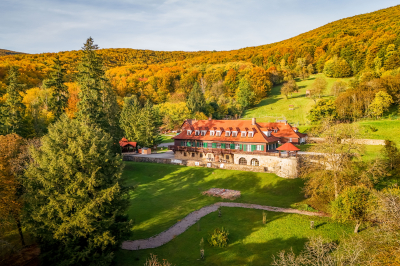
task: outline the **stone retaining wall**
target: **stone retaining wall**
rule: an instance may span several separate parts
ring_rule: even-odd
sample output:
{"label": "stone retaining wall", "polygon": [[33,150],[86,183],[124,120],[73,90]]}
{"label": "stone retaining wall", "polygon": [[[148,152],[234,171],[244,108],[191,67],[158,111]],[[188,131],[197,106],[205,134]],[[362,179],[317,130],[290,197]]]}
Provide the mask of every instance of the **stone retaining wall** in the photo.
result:
{"label": "stone retaining wall", "polygon": [[[129,161],[153,163],[171,164],[187,166],[200,167],[214,168],[232,170],[273,173],[281,177],[288,178],[297,178],[297,172],[296,170],[297,166],[297,160],[293,158],[283,158],[268,156],[264,156],[273,158],[274,163],[274,167],[255,166],[247,165],[231,164],[212,162],[208,162],[193,160],[169,159],[157,158],[145,157],[130,155],[123,155],[123,161]],[[280,164],[279,161],[283,161]]]}
{"label": "stone retaining wall", "polygon": [[[385,140],[371,139],[356,139],[352,141],[354,142],[354,143],[366,145],[385,145]],[[307,143],[322,143],[326,140],[323,138],[313,137],[309,137],[307,141]],[[344,143],[350,140],[348,139],[342,139],[341,142]]]}

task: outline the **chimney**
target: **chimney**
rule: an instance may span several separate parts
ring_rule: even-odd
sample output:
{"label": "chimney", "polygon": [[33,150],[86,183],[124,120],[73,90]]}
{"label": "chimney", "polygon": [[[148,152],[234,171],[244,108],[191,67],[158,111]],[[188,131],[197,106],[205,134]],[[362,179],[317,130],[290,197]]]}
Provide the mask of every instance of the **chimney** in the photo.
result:
{"label": "chimney", "polygon": [[255,125],[256,123],[256,118],[252,118],[252,125]]}
{"label": "chimney", "polygon": [[208,119],[210,122],[212,119],[212,114],[211,114]]}

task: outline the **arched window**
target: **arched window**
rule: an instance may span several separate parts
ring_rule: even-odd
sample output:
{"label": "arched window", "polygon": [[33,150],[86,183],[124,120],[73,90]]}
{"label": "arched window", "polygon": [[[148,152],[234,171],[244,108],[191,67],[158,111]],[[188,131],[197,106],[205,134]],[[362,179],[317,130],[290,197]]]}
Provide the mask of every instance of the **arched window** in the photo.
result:
{"label": "arched window", "polygon": [[247,160],[245,158],[241,157],[239,160],[239,165],[247,165]]}
{"label": "arched window", "polygon": [[251,161],[251,165],[254,166],[259,166],[259,161],[257,159],[253,158]]}

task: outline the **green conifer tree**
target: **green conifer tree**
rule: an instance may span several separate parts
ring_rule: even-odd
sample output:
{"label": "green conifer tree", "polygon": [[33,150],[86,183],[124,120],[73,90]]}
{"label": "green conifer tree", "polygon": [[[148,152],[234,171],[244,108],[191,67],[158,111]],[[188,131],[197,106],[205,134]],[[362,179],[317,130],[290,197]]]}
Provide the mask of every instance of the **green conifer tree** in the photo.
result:
{"label": "green conifer tree", "polygon": [[17,67],[10,67],[8,74],[8,85],[6,90],[7,96],[5,103],[1,107],[0,119],[2,126],[0,129],[2,134],[6,135],[7,134],[14,133],[21,134],[22,126],[21,128],[25,106],[22,102],[22,96],[20,95],[22,84],[18,83],[19,72]]}
{"label": "green conifer tree", "polygon": [[122,166],[121,157],[111,151],[113,144],[112,138],[100,128],[88,126],[77,120],[69,120],[66,116],[62,116],[60,120],[49,127],[49,133],[42,138],[42,144],[40,148],[31,150],[33,161],[26,171],[23,183],[26,190],[26,212],[28,231],[37,238],[40,244],[43,265],[110,265],[113,259],[115,250],[119,249],[122,239],[130,230],[131,223],[127,219],[125,213],[129,203],[129,187],[124,187],[121,180]]}
{"label": "green conifer tree", "polygon": [[141,112],[141,107],[139,102],[138,101],[136,96],[132,96],[130,97],[125,97],[124,100],[124,105],[121,114],[119,122],[120,122],[120,125],[124,132],[124,135],[128,140],[133,141],[137,141],[138,137],[139,135],[140,137],[140,129],[139,125]]}
{"label": "green conifer tree", "polygon": [[92,125],[99,126],[104,124],[104,116],[102,102],[102,93],[101,89],[105,74],[103,67],[102,57],[96,54],[96,50],[98,49],[98,45],[94,44],[93,40],[90,36],[82,48],[83,54],[81,61],[78,67],[78,74],[77,81],[81,91],[78,93],[79,101],[77,105],[78,109],[76,116],[78,120],[87,125]]}
{"label": "green conifer tree", "polygon": [[45,88],[52,88],[52,96],[49,102],[49,108],[52,112],[56,118],[59,118],[64,111],[67,104],[68,98],[68,88],[64,84],[65,70],[62,66],[62,62],[59,60],[59,56],[57,55],[54,60],[54,65],[52,66],[52,70],[48,79],[44,80],[43,84]]}
{"label": "green conifer tree", "polygon": [[194,114],[197,112],[204,112],[206,104],[206,101],[203,93],[198,83],[196,82],[193,87],[193,88],[190,92],[187,101],[187,106],[192,114]]}

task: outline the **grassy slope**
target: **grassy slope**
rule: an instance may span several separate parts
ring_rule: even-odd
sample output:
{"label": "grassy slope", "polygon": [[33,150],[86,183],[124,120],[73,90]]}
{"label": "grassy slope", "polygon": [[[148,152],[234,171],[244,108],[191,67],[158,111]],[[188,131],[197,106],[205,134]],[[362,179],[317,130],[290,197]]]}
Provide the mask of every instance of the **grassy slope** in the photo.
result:
{"label": "grassy slope", "polygon": [[[169,243],[156,249],[137,251],[120,251],[117,256],[118,265],[130,265],[134,262],[142,266],[151,253],[167,259],[174,265],[269,265],[272,255],[283,249],[289,249],[292,245],[295,251],[299,251],[303,246],[306,238],[314,234],[319,234],[334,239],[339,239],[343,231],[350,232],[351,226],[339,224],[331,221],[327,218],[322,218],[267,212],[267,225],[262,225],[262,211],[237,208],[223,208],[221,219],[214,213],[210,214],[200,220],[201,231],[197,231],[197,226],[193,226],[187,231]],[[272,174],[247,172],[153,164],[127,162],[123,178],[138,186],[132,195],[132,205],[129,211],[130,217],[135,220],[132,239],[146,238],[159,233],[168,228],[194,210],[221,200],[220,198],[201,196],[201,192],[213,187],[236,189],[242,191],[242,197],[234,202],[243,202],[285,207],[293,207],[304,200],[301,193],[302,180],[298,179],[293,180],[280,178]],[[208,232],[222,225],[230,230],[230,244],[226,249],[213,248],[205,243],[206,261],[198,261],[199,253],[199,242],[202,237],[207,238]],[[311,219],[319,226],[314,232],[308,229]]]}
{"label": "grassy slope", "polygon": [[[300,125],[305,125],[307,122],[306,116],[314,104],[313,100],[305,97],[306,93],[306,90],[311,89],[311,86],[317,76],[325,77],[328,82],[328,86],[324,94],[323,98],[330,98],[329,94],[332,86],[335,81],[339,79],[335,78],[328,78],[321,74],[316,74],[305,80],[297,80],[297,84],[299,87],[299,92],[294,94],[287,99],[280,93],[281,85],[273,87],[269,96],[261,101],[256,107],[245,111],[243,119],[247,119],[256,117],[258,122],[272,122],[278,119],[286,119],[291,123],[295,123],[299,122]],[[289,110],[289,105],[294,105],[295,110]],[[349,78],[341,80],[348,81]]]}

